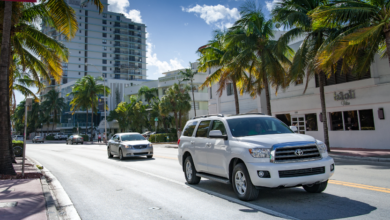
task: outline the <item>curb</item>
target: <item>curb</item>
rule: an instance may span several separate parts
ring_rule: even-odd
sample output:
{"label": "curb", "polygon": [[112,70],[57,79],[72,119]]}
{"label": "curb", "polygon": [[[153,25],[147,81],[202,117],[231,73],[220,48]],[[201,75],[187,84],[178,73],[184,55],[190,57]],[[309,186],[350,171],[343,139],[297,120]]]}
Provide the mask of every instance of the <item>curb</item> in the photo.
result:
{"label": "curb", "polygon": [[[48,169],[44,167],[37,161],[29,157],[28,157],[34,164],[39,165],[43,167],[42,172],[44,175],[43,179],[43,183],[45,183],[45,190],[49,189],[49,192],[44,191],[46,203],[48,219],[50,220],[67,219],[77,220],[81,220],[81,219],[71,200],[59,181],[57,179]],[[50,219],[50,216],[55,214],[53,212],[55,212],[56,217]],[[50,196],[46,200],[46,195],[50,192]],[[54,204],[55,206],[53,206],[53,202]],[[54,207],[56,210],[54,211]],[[44,187],[44,185],[41,186]],[[50,209],[47,208],[50,207]]]}
{"label": "curb", "polygon": [[386,158],[370,157],[366,157],[352,156],[338,155],[334,155],[330,154],[331,157],[337,159],[346,159],[353,160],[366,161],[383,162],[390,162],[390,158]]}
{"label": "curb", "polygon": [[47,212],[46,212],[48,220],[59,220],[58,212],[57,211],[54,200],[51,193],[50,189],[45,177],[43,176],[42,175],[41,180],[42,188],[44,195],[46,203],[46,208]]}

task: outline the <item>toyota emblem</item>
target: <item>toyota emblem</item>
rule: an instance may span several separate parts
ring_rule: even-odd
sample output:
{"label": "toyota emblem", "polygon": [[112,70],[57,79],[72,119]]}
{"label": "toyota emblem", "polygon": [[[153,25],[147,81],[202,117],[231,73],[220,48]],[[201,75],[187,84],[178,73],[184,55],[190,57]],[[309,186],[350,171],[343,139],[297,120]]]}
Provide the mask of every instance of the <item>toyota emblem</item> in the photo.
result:
{"label": "toyota emblem", "polygon": [[305,153],[300,149],[298,149],[295,151],[295,155],[300,156],[301,156]]}

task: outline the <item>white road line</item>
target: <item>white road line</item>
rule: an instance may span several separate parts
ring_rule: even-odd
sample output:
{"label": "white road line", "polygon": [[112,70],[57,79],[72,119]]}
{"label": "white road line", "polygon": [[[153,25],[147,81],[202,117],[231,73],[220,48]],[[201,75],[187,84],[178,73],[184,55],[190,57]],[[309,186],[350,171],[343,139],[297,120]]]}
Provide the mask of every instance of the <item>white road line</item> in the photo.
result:
{"label": "white road line", "polygon": [[[236,203],[259,211],[273,216],[282,218],[284,219],[299,220],[299,219],[280,213],[263,207],[252,204],[248,202],[242,201],[238,199],[234,198],[215,192],[205,189],[203,189],[197,186],[191,185],[190,187],[211,195],[224,199],[228,201]],[[186,184],[185,183],[166,178],[166,177],[161,176],[151,173],[143,171],[138,170],[130,167],[122,166],[123,167],[131,170],[158,178],[184,186],[190,186]]]}

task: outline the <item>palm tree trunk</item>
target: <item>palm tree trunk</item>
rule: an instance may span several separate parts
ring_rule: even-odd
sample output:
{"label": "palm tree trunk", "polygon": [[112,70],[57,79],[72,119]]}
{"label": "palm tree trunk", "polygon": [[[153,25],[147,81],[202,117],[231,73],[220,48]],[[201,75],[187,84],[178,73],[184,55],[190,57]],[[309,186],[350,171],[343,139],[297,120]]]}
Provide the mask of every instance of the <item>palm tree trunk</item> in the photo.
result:
{"label": "palm tree trunk", "polygon": [[238,93],[237,89],[236,82],[234,79],[232,82],[233,86],[234,96],[235,102],[236,114],[238,115],[240,113],[239,108],[239,104]]}
{"label": "palm tree trunk", "polygon": [[10,108],[9,103],[10,99],[9,94],[9,65],[10,43],[10,38],[12,10],[12,2],[8,1],[5,1],[4,15],[3,24],[2,37],[0,63],[0,106],[2,106],[0,113],[0,120],[1,124],[0,133],[0,174],[12,175],[16,175],[15,171],[12,165],[12,157],[11,152],[12,144],[10,130],[10,116],[9,112]]}
{"label": "palm tree trunk", "polygon": [[94,113],[93,108],[94,110],[93,105],[92,103],[91,117],[91,132],[90,130],[91,136],[91,140],[93,143],[93,111]]}
{"label": "palm tree trunk", "polygon": [[390,66],[390,30],[387,30],[387,32],[385,32],[386,43],[387,51],[387,52],[389,63]]}
{"label": "palm tree trunk", "polygon": [[52,129],[52,133],[54,133],[54,129],[55,119],[55,110],[53,113],[53,122]]}
{"label": "palm tree trunk", "polygon": [[[87,128],[88,124],[88,109],[86,109],[86,117],[87,115],[86,120],[85,131],[85,135],[87,135],[87,130],[88,132]],[[88,141],[88,140],[87,139],[87,141]]]}
{"label": "palm tree trunk", "polygon": [[195,102],[194,94],[193,83],[191,79],[191,87],[193,99],[193,103],[194,113],[195,118],[196,117],[196,113]]}
{"label": "palm tree trunk", "polygon": [[263,78],[264,88],[266,95],[266,99],[267,111],[267,115],[273,116],[272,115],[270,100],[269,86],[268,81],[266,74],[263,74]]}
{"label": "palm tree trunk", "polygon": [[325,74],[321,71],[319,74],[319,80],[320,96],[322,112],[323,125],[324,135],[324,143],[326,144],[328,152],[330,152],[329,138],[328,134],[327,117],[326,109],[325,96],[324,88],[325,84]]}
{"label": "palm tree trunk", "polygon": [[179,138],[178,122],[177,116],[177,112],[175,112],[173,113],[175,121],[175,122],[177,133],[177,137]]}

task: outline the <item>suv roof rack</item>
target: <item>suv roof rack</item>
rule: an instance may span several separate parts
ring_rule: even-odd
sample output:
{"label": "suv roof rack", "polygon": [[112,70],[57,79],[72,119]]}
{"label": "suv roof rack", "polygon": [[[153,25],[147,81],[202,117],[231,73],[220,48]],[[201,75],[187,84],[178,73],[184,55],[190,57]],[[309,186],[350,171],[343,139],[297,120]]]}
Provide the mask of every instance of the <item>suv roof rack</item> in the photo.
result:
{"label": "suv roof rack", "polygon": [[224,115],[222,114],[210,114],[208,115],[203,115],[194,117],[191,119],[201,118],[205,118],[215,116],[220,117],[224,117]]}
{"label": "suv roof rack", "polygon": [[237,116],[252,115],[267,115],[263,113],[240,113],[242,114],[229,115],[232,116]]}

